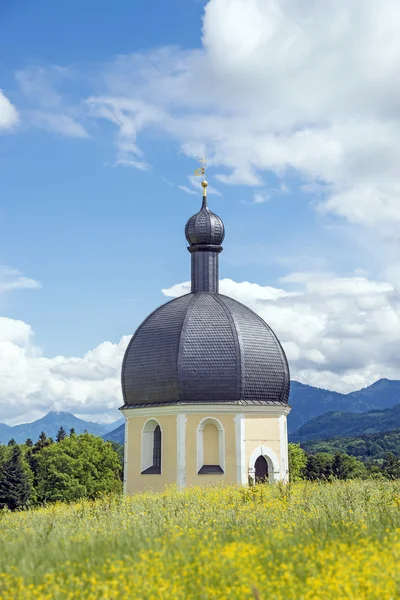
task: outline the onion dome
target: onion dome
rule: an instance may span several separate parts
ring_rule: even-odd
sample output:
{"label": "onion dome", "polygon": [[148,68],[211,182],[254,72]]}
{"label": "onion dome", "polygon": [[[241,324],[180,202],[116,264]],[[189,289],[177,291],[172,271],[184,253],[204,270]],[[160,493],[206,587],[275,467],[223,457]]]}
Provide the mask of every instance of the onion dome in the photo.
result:
{"label": "onion dome", "polygon": [[222,219],[211,211],[208,206],[206,192],[207,182],[203,180],[202,184],[204,191],[202,206],[199,212],[192,216],[187,222],[185,230],[186,239],[190,245],[206,244],[209,245],[218,245],[222,244],[225,235],[224,226]]}
{"label": "onion dome", "polygon": [[172,300],[158,308],[139,326],[126,351],[122,369],[122,385],[124,400],[124,408],[154,405],[183,404],[248,404],[263,405],[288,403],[290,380],[289,370],[285,354],[276,336],[263,319],[247,307],[233,299],[217,293],[196,292]]}

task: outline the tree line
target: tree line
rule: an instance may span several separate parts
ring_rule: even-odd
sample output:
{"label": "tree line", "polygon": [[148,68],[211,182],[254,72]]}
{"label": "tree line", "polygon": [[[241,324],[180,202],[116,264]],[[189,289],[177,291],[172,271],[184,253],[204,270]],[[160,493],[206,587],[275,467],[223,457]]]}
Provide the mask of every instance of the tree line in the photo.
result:
{"label": "tree line", "polygon": [[[54,441],[42,432],[35,444],[30,438],[23,444],[18,445],[13,439],[6,445],[0,445],[0,509],[7,507],[12,510],[58,501],[72,502],[84,497],[93,499],[105,493],[117,493],[122,491],[123,459],[122,445],[112,442],[106,442],[101,438],[86,432],[77,436],[72,428],[68,434],[61,426]],[[307,480],[314,481],[330,481],[334,480],[379,478],[386,479],[400,479],[400,458],[391,452],[387,453],[381,462],[362,462],[355,457],[339,451],[333,453],[321,452],[309,454],[298,444],[290,443],[289,448],[289,468],[291,481]]]}
{"label": "tree line", "polygon": [[387,452],[381,461],[369,461],[363,462],[354,456],[341,452],[338,450],[332,453],[326,452],[307,453],[299,444],[289,443],[289,471],[291,481],[307,480],[314,481],[319,480],[326,481],[354,479],[387,479],[389,480],[400,479],[400,457],[391,452]]}
{"label": "tree line", "polygon": [[0,509],[6,507],[11,510],[58,501],[74,501],[83,497],[94,498],[105,493],[118,492],[122,491],[122,459],[120,446],[112,442],[105,442],[102,438],[86,433],[77,436],[72,428],[68,434],[61,426],[54,441],[42,432],[35,444],[30,438],[23,444],[18,445],[14,440],[10,440],[7,446],[0,444]]}
{"label": "tree line", "polygon": [[375,433],[365,434],[354,437],[339,437],[313,441],[301,442],[302,448],[309,454],[313,454],[320,452],[335,454],[337,451],[354,456],[366,463],[373,461],[379,464],[386,456],[390,452],[397,456],[400,456],[400,429],[391,430]]}

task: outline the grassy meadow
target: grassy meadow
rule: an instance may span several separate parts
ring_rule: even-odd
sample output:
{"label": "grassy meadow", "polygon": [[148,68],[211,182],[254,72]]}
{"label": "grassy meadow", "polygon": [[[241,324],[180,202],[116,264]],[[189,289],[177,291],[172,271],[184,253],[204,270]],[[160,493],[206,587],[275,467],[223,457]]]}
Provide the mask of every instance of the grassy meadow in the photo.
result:
{"label": "grassy meadow", "polygon": [[307,600],[348,598],[389,600],[400,597],[400,482],[366,482],[300,483],[288,486],[266,485],[249,488],[227,487],[194,488],[183,491],[171,488],[162,494],[144,494],[129,498],[115,496],[68,505],[59,503],[43,508],[12,513],[7,511],[0,512],[0,600],[133,598],[146,599],[264,599]]}

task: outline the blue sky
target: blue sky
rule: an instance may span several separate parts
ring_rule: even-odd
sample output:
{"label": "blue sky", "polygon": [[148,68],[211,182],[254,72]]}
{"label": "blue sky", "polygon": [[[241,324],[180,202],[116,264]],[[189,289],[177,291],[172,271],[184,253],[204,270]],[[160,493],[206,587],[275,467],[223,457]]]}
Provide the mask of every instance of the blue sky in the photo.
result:
{"label": "blue sky", "polygon": [[[189,178],[197,166],[196,157],[205,150],[209,161],[210,207],[224,219],[227,233],[220,265],[224,289],[259,312],[277,331],[293,364],[292,375],[308,383],[346,391],[367,385],[381,376],[399,377],[394,357],[398,356],[398,275],[397,263],[399,214],[397,168],[398,91],[392,77],[399,59],[382,51],[389,36],[398,44],[392,23],[400,23],[400,13],[386,0],[380,6],[371,0],[360,24],[360,1],[340,1],[333,16],[328,0],[300,9],[294,0],[275,0],[268,5],[260,0],[189,0],[136,3],[126,0],[53,3],[48,0],[6,0],[0,9],[0,257],[4,279],[0,307],[5,329],[3,354],[12,358],[14,350],[23,361],[3,368],[0,378],[16,372],[32,380],[59,355],[68,364],[114,369],[112,385],[108,369],[100,395],[112,398],[96,410],[93,396],[99,389],[78,385],[91,377],[69,373],[70,382],[45,376],[28,394],[13,388],[0,399],[0,421],[40,415],[48,408],[73,409],[77,414],[108,418],[118,403],[118,362],[128,337],[152,309],[185,288],[178,286],[189,279],[190,262],[183,231],[186,220],[200,207],[200,192]],[[85,354],[105,342],[113,344],[114,356],[85,358]],[[14,402],[35,408],[15,417],[6,407],[11,393]],[[370,354],[371,342],[387,350]],[[360,55],[371,69],[360,69]],[[375,54],[367,54],[373,40]],[[379,82],[370,73],[381,72]]]}

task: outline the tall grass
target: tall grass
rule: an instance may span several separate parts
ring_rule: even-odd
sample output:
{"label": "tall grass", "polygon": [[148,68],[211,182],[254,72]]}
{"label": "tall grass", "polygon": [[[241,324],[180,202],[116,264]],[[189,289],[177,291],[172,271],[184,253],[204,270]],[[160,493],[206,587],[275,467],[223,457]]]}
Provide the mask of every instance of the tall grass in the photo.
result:
{"label": "tall grass", "polygon": [[194,488],[182,491],[172,488],[161,494],[143,494],[128,498],[118,496],[68,505],[58,504],[45,508],[17,513],[0,512],[0,600],[108,598],[182,599],[237,598],[312,600],[345,598],[389,600],[400,597],[400,484],[367,482],[301,483],[290,486],[258,486],[251,488],[226,487]]}

